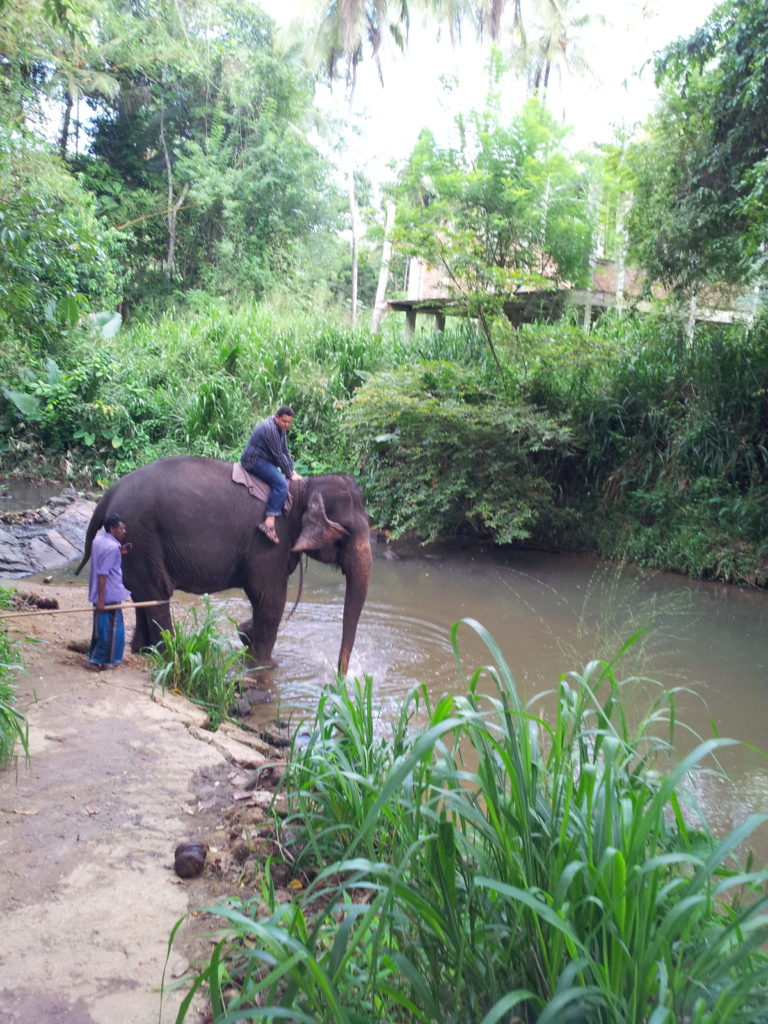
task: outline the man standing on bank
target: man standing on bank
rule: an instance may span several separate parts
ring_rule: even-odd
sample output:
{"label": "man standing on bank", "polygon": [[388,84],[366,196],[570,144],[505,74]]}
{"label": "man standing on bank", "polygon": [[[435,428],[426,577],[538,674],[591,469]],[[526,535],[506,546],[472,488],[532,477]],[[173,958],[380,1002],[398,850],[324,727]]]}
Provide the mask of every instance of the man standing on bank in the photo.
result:
{"label": "man standing on bank", "polygon": [[266,506],[265,519],[257,526],[273,543],[280,543],[275,526],[275,518],[282,515],[283,506],[288,494],[288,480],[300,480],[301,476],[295,471],[293,461],[289,453],[286,436],[294,417],[293,409],[288,406],[281,406],[274,415],[267,418],[256,425],[241,456],[240,463],[247,472],[259,478],[271,487]]}
{"label": "man standing on bank", "polygon": [[89,584],[89,601],[94,605],[92,637],[86,667],[94,672],[118,667],[123,658],[125,634],[122,610],[118,608],[106,609],[107,605],[120,604],[131,599],[131,594],[123,585],[121,558],[131,550],[132,544],[123,542],[128,528],[123,520],[118,514],[111,514],[106,517],[103,531],[99,531],[94,538],[91,550]]}

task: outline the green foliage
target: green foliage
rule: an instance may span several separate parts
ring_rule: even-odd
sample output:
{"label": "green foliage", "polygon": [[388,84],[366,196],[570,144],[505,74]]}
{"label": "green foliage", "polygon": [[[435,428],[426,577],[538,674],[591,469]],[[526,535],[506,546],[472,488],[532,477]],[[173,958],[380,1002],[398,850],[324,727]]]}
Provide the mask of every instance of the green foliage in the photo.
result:
{"label": "green foliage", "polygon": [[566,279],[578,284],[586,282],[591,232],[584,167],[567,156],[561,146],[565,134],[538,101],[531,100],[508,126],[502,125],[495,111],[472,115],[460,124],[462,143],[458,148],[439,149],[428,130],[421,134],[397,191],[398,203],[396,244],[403,252],[423,259],[447,278],[447,288],[466,302],[472,314],[489,320],[502,313],[504,298],[522,286],[547,289]]}
{"label": "green foliage", "polygon": [[[28,725],[24,716],[19,713],[14,706],[16,700],[13,679],[22,667],[18,649],[18,643],[9,637],[4,623],[0,623],[0,769],[6,768],[13,761],[16,742],[21,744],[26,759],[29,760],[29,736]],[[5,588],[0,588],[0,608],[14,607],[11,600],[12,591]]]}
{"label": "green foliage", "polygon": [[[621,462],[623,485],[632,480],[644,486],[652,477],[662,474],[683,493],[692,481],[701,476],[719,478],[741,489],[764,482],[768,471],[768,421],[765,404],[765,375],[768,371],[768,326],[763,320],[750,328],[699,327],[694,345],[689,343],[680,324],[668,319],[641,321],[637,319],[626,324],[627,357],[614,363],[614,371],[603,394],[596,396],[589,414],[593,459]],[[614,448],[614,457],[608,455],[608,448]]]}
{"label": "green foliage", "polygon": [[651,124],[650,142],[636,147],[638,186],[635,199],[634,230],[638,252],[652,277],[690,287],[707,280],[745,281],[749,275],[762,272],[764,261],[763,246],[768,215],[768,166],[765,155],[768,144],[768,67],[764,58],[768,45],[768,11],[762,0],[725,0],[690,38],[671,44],[657,60],[657,78],[669,84],[660,111]]}
{"label": "green foliage", "polygon": [[293,445],[301,471],[343,470],[338,427],[338,407],[372,370],[381,366],[386,352],[364,332],[341,329],[309,316],[286,315],[246,304],[230,311],[225,304],[201,295],[192,313],[169,313],[155,322],[134,323],[114,337],[107,324],[98,325],[99,341],[86,329],[73,334],[57,360],[18,360],[2,392],[6,405],[0,405],[0,427],[6,445],[5,465],[30,461],[44,450],[48,458],[65,457],[73,477],[102,481],[159,457],[184,452],[237,459],[254,422],[287,401],[300,410]]}
{"label": "green foliage", "polygon": [[161,643],[150,649],[148,659],[153,687],[160,686],[164,693],[167,689],[185,694],[191,701],[205,709],[209,717],[209,728],[215,732],[223,720],[229,716],[238,690],[238,681],[245,668],[247,651],[244,647],[235,649],[219,634],[220,623],[208,596],[204,594],[204,611],[200,622],[196,608],[192,608],[185,621],[174,622],[174,630],[161,630]]}
{"label": "green foliage", "polygon": [[[278,903],[273,890],[265,890],[265,901],[235,899],[208,909],[218,925],[210,958],[197,974],[176,1018],[185,1021],[194,995],[205,985],[215,1021],[292,1019],[316,1022],[499,1021],[645,1024],[687,1020],[721,1024],[768,1021],[766,873],[741,865],[739,849],[768,816],[754,813],[722,840],[712,835],[688,795],[689,778],[732,741],[718,738],[701,741],[685,754],[675,752],[675,695],[660,688],[639,722],[630,709],[637,686],[616,681],[613,663],[595,662],[559,678],[556,688],[523,704],[497,645],[477,622],[464,621],[485,639],[493,664],[472,674],[465,695],[445,696],[432,708],[422,687],[413,690],[387,742],[373,706],[373,683],[341,680],[324,696],[307,743],[295,744],[283,782],[291,869],[310,883],[291,903]],[[422,702],[427,724],[412,730]]]}
{"label": "green foliage", "polygon": [[3,341],[4,356],[0,358],[4,378],[14,366],[15,346],[21,340],[37,350],[50,351],[65,333],[89,310],[108,308],[119,296],[119,235],[98,225],[88,196],[57,163],[47,147],[0,125],[0,337]]}
{"label": "green foliage", "polygon": [[551,417],[526,405],[490,391],[490,378],[452,363],[421,363],[372,377],[345,408],[343,422],[349,433],[349,448],[364,484],[368,507],[375,521],[390,525],[396,534],[413,530],[428,540],[469,532],[490,536],[499,544],[524,539],[555,514],[554,478],[558,463],[569,454],[570,431]]}
{"label": "green foliage", "polygon": [[214,294],[261,296],[301,258],[302,240],[339,227],[342,202],[327,166],[308,139],[311,81],[294,55],[277,52],[271,20],[256,6],[213,0],[197,9],[182,12],[167,6],[148,19],[142,8],[103,16],[104,33],[127,51],[126,36],[144,34],[141,63],[130,56],[113,68],[121,86],[120,98],[94,101],[97,111],[89,154],[77,160],[77,167],[97,193],[104,216],[123,225],[128,239],[129,277],[126,300],[143,305],[148,294],[160,307],[170,305],[176,292],[203,288]]}
{"label": "green foliage", "polygon": [[[668,317],[625,316],[607,319],[587,338],[574,329],[530,328],[520,332],[527,371],[521,387],[529,397],[554,412],[567,415],[581,457],[568,463],[559,481],[573,512],[566,543],[590,547],[612,558],[630,558],[645,566],[674,569],[694,576],[765,583],[766,542],[762,526],[768,502],[768,430],[764,382],[768,367],[767,333],[763,320],[749,327],[700,326],[691,344],[678,320]],[[576,354],[569,363],[568,347]]]}

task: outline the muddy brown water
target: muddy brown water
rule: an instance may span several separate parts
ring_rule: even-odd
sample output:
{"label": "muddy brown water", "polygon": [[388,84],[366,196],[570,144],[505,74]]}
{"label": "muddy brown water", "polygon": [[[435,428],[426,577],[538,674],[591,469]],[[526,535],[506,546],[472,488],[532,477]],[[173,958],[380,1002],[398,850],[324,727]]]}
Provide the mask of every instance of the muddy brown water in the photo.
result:
{"label": "muddy brown water", "polygon": [[[768,750],[768,592],[697,582],[672,573],[646,573],[603,563],[591,557],[530,552],[407,550],[396,559],[385,558],[377,547],[373,577],[350,666],[352,675],[371,674],[384,731],[415,682],[425,683],[434,701],[445,693],[461,693],[466,689],[451,646],[451,625],[469,617],[481,623],[501,649],[523,700],[554,687],[562,673],[581,670],[591,658],[612,658],[635,631],[648,630],[618,662],[616,677],[642,676],[677,690],[678,717],[701,737],[711,737],[713,721],[720,735],[741,741],[719,757],[728,779],[704,770],[694,773],[695,795],[711,826],[721,835],[751,812],[768,812],[768,760],[749,747]],[[332,680],[340,637],[344,587],[342,575],[310,561],[299,608],[282,624],[275,651],[278,668],[259,677],[267,703],[252,710],[254,719],[312,713],[324,682]],[[488,650],[474,631],[465,625],[459,628],[459,650],[468,673],[492,659]],[[214,595],[216,609],[236,622],[248,616],[249,606],[241,591]],[[629,703],[644,711],[654,686],[646,684]],[[753,845],[768,861],[768,828]],[[680,750],[693,748],[696,737],[678,730]],[[298,588],[298,572],[290,581],[288,611]],[[201,607],[201,599],[177,594],[181,604]]]}
{"label": "muddy brown water", "polygon": [[0,513],[23,511],[40,507],[52,497],[59,495],[65,485],[50,481],[36,482],[27,480],[9,479],[0,480]]}

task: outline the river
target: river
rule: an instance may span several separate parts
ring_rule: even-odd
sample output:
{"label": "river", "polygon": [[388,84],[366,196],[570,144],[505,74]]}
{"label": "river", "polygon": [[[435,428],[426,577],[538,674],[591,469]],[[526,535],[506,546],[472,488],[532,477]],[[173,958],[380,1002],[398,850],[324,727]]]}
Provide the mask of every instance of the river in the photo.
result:
{"label": "river", "polygon": [[[562,672],[580,671],[591,658],[613,658],[626,640],[643,626],[647,631],[618,662],[616,677],[642,676],[668,688],[683,688],[677,698],[679,717],[701,737],[711,736],[713,721],[719,734],[742,742],[721,755],[728,781],[706,771],[694,775],[695,793],[712,828],[721,833],[753,811],[768,811],[768,761],[749,747],[768,748],[765,713],[768,690],[768,596],[766,592],[692,581],[672,573],[650,573],[603,563],[591,557],[520,551],[429,551],[414,547],[393,561],[377,553],[369,595],[361,620],[349,673],[371,675],[384,729],[415,682],[425,683],[433,698],[465,690],[450,644],[451,625],[468,616],[485,626],[502,650],[523,700],[555,686]],[[279,666],[265,677],[270,703],[253,711],[255,720],[313,711],[322,682],[332,680],[340,638],[345,579],[341,574],[310,560],[301,601],[295,613],[282,624],[275,650]],[[487,650],[472,629],[460,627],[460,650],[468,673],[490,660]],[[216,595],[213,603],[222,614],[239,621],[249,616],[249,605],[240,590]],[[654,686],[644,685],[633,700],[642,713]],[[298,572],[290,579],[288,611],[298,589]],[[679,731],[680,748],[692,748],[696,739]],[[183,605],[201,600],[177,594]],[[768,855],[768,835],[758,845]],[[71,567],[61,575],[71,578]]]}
{"label": "river", "polygon": [[[721,834],[753,811],[768,811],[768,761],[748,746],[768,749],[765,712],[768,694],[768,593],[694,581],[673,573],[650,573],[603,563],[591,557],[515,551],[421,553],[417,550],[397,560],[376,557],[371,585],[350,667],[350,674],[371,674],[384,722],[394,716],[406,692],[418,681],[426,684],[434,700],[447,692],[460,693],[465,689],[450,643],[451,625],[461,618],[474,618],[488,630],[501,649],[523,700],[554,686],[563,672],[580,671],[591,658],[613,658],[631,635],[645,626],[646,632],[618,662],[616,677],[641,676],[677,690],[678,717],[701,737],[711,737],[713,721],[720,735],[742,741],[719,759],[729,779],[702,771],[694,776],[696,796],[711,826]],[[273,702],[284,708],[314,708],[322,681],[331,679],[339,645],[344,588],[344,577],[310,561],[300,606],[281,629],[275,651],[279,663],[271,682]],[[489,661],[489,653],[472,629],[460,627],[459,648],[468,673]],[[241,594],[217,595],[216,604],[236,619],[246,618],[249,606]],[[642,713],[656,686],[638,684],[633,702]],[[692,748],[696,739],[683,730],[676,734],[682,750]],[[298,585],[294,576],[289,589],[289,606]],[[758,845],[768,854],[768,834]]]}

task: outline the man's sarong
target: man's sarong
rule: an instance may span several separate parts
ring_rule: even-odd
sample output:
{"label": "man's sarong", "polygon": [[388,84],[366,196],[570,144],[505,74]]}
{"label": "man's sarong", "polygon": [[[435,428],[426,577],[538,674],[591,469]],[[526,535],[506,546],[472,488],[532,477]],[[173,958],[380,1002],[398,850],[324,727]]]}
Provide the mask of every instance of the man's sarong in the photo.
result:
{"label": "man's sarong", "polygon": [[94,610],[93,619],[93,629],[88,659],[95,664],[106,665],[119,664],[123,659],[125,634],[122,609],[113,609],[100,612]]}

